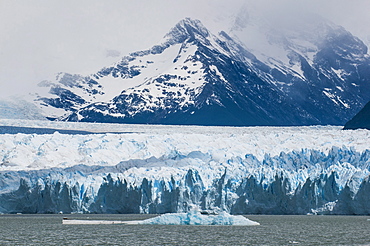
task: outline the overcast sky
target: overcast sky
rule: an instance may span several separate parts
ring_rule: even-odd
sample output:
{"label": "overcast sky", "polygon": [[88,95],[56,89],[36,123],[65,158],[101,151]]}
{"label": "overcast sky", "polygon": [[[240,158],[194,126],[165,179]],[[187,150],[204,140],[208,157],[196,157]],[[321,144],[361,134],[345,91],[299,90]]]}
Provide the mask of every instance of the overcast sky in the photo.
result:
{"label": "overcast sky", "polygon": [[370,39],[370,17],[368,13],[370,6],[370,0],[253,0],[234,0],[228,1],[220,0],[87,0],[0,0],[0,97],[9,94],[20,91],[24,93],[29,89],[28,85],[53,77],[58,72],[89,74],[95,72],[100,68],[116,61],[122,56],[134,51],[146,49],[159,42],[164,35],[181,19],[185,17],[199,18],[206,25],[218,19],[226,18],[238,12],[238,8],[243,4],[247,6],[258,3],[258,7],[268,9],[284,16],[284,10],[300,10],[304,9],[319,13],[337,24],[341,25],[368,43]]}

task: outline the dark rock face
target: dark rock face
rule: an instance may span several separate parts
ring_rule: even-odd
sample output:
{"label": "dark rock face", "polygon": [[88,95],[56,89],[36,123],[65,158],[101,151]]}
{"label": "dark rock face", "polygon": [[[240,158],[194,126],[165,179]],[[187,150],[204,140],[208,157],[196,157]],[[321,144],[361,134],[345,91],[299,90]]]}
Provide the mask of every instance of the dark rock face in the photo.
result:
{"label": "dark rock face", "polygon": [[355,115],[352,119],[345,124],[344,129],[366,129],[370,130],[370,102],[369,102],[363,107],[365,108],[361,109],[359,113]]}
{"label": "dark rock face", "polygon": [[[302,125],[323,124],[342,125],[350,119],[370,98],[370,60],[367,54],[367,47],[358,39],[342,28],[324,23],[320,23],[325,31],[321,35],[297,34],[301,39],[310,43],[308,47],[297,46],[293,38],[283,37],[280,44],[287,53],[288,64],[283,63],[275,57],[268,58],[276,65],[261,61],[245,47],[224,32],[214,36],[197,20],[183,19],[165,36],[166,41],[148,50],[132,53],[113,66],[104,68],[95,74],[87,77],[76,75],[62,74],[56,83],[51,83],[50,97],[37,98],[44,107],[64,109],[65,114],[57,116],[47,115],[48,118],[68,121],[165,124],[225,125],[238,126],[265,125]],[[99,96],[106,94],[106,89],[100,82],[107,79],[114,79],[123,83],[135,83],[106,100],[99,100]],[[160,64],[166,64],[165,68]]]}

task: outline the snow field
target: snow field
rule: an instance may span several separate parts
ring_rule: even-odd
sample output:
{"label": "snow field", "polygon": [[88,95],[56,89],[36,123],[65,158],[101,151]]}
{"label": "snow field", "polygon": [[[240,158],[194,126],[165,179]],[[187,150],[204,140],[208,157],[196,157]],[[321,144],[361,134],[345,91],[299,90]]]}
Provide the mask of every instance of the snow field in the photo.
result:
{"label": "snow field", "polygon": [[[6,134],[0,135],[0,170],[35,170],[55,167],[64,168],[81,164],[86,165],[113,166],[127,160],[168,157],[179,154],[185,156],[192,152],[197,151],[208,155],[215,163],[225,163],[229,160],[240,158],[244,159],[246,155],[253,155],[260,161],[264,160],[265,155],[276,156],[283,152],[299,151],[303,149],[313,149],[327,153],[333,146],[351,148],[359,152],[369,149],[368,140],[370,136],[370,132],[365,130],[349,131],[344,131],[339,127],[330,126],[296,127],[211,127],[189,126],[156,126],[134,125],[120,125],[108,124],[109,129],[116,132],[125,131],[117,134],[108,133],[81,135],[69,135],[56,133],[43,135],[29,134]],[[92,131],[106,131],[107,126],[103,124],[78,124],[78,130]],[[73,129],[73,124],[66,123],[63,129]],[[50,122],[46,122],[45,127],[51,127]],[[59,122],[55,125],[59,127],[64,125]],[[28,127],[33,122],[29,120]]]}

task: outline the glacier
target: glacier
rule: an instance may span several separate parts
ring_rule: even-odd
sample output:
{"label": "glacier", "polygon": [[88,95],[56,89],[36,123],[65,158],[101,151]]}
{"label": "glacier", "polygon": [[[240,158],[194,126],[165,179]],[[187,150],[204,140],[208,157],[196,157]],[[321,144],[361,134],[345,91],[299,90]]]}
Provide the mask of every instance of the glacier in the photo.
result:
{"label": "glacier", "polygon": [[[236,214],[370,214],[369,179],[370,165],[369,130],[343,130],[336,126],[278,127],[218,127],[104,124],[16,120],[0,120],[0,127],[23,127],[32,133],[6,132],[0,135],[0,213],[188,213],[193,206],[203,210]],[[48,129],[47,134],[35,134],[31,129]]]}

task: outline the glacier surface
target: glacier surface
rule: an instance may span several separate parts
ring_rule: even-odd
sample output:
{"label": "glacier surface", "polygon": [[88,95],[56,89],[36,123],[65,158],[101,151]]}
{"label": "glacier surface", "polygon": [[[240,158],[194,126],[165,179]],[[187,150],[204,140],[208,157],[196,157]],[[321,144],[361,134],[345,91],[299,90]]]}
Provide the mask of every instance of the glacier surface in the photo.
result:
{"label": "glacier surface", "polygon": [[[220,127],[141,125],[129,125],[27,121],[0,120],[0,126],[55,129],[54,133],[45,134],[25,133],[0,134],[0,213],[185,213],[195,206],[203,210],[228,212],[234,214],[370,214],[369,179],[370,153],[368,141],[370,134],[368,130],[342,131],[340,127],[326,126],[296,127]],[[89,132],[86,134],[62,134],[63,130]]]}

